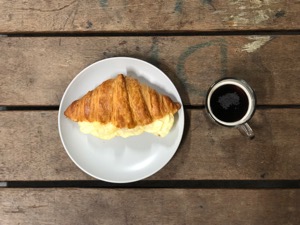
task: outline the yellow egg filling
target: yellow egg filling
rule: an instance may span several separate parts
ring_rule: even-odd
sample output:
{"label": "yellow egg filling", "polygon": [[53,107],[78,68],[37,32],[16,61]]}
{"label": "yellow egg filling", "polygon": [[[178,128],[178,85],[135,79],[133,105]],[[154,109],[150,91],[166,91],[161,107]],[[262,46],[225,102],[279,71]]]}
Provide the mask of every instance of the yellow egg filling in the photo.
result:
{"label": "yellow egg filling", "polygon": [[120,136],[126,138],[132,136],[138,135],[144,132],[152,133],[153,134],[161,137],[165,137],[170,131],[172,127],[174,122],[174,118],[173,114],[168,114],[168,115],[149,124],[144,126],[138,126],[134,128],[130,129],[126,128],[122,128],[120,129],[116,127],[111,123],[106,124],[102,124],[98,122],[78,122],[80,129],[80,131],[86,134],[90,134],[99,138],[108,140],[116,136]]}

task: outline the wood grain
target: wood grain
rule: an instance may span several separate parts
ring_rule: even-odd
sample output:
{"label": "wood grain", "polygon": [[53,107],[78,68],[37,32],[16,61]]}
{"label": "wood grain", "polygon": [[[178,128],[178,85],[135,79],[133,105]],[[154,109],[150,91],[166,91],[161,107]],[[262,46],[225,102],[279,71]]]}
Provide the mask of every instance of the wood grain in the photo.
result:
{"label": "wood grain", "polygon": [[0,223],[5,225],[26,224],[26,225],[53,224],[73,224],[77,225],[90,224],[104,224],[108,225],[113,224],[210,224],[230,224],[234,225],[243,224],[280,225],[285,224],[296,225],[300,223],[300,219],[299,214],[300,190],[223,190],[215,189],[211,190],[205,189],[87,189],[0,189]]}
{"label": "wood grain", "polygon": [[10,33],[17,32],[116,32],[182,31],[184,32],[193,31],[247,30],[288,30],[299,29],[300,19],[299,15],[300,7],[298,0],[292,0],[244,1],[246,0],[206,1],[193,0],[187,1],[182,0],[158,1],[154,1],[146,0],[142,2],[137,0],[126,1],[122,0],[106,0],[82,1],[78,0],[48,1],[36,1],[30,0],[25,2],[14,0],[0,0],[0,32]]}
{"label": "wood grain", "polygon": [[256,90],[258,104],[270,105],[283,104],[300,104],[300,86],[300,69],[298,65],[300,60],[300,36],[243,36],[217,37],[193,36],[191,37],[54,37],[40,38],[36,37],[30,38],[15,37],[11,38],[5,37],[0,38],[0,105],[58,105],[65,89],[73,78],[83,69],[90,64],[105,58],[117,56],[126,56],[139,58],[147,61],[157,66],[167,74],[177,87],[185,104],[198,105],[203,104],[206,91],[215,80],[225,76],[233,76],[244,79]]}
{"label": "wood grain", "polygon": [[[172,160],[161,170],[148,179],[153,180],[209,180],[268,179],[292,179],[296,180],[300,178],[300,142],[299,135],[300,109],[266,109],[257,110],[250,123],[256,135],[255,139],[249,140],[244,137],[235,129],[226,128],[213,124],[206,116],[204,110],[187,110],[185,130],[181,145]],[[68,157],[60,141],[57,128],[57,111],[1,111],[0,118],[0,181],[27,180],[88,180],[93,179],[81,171]]]}

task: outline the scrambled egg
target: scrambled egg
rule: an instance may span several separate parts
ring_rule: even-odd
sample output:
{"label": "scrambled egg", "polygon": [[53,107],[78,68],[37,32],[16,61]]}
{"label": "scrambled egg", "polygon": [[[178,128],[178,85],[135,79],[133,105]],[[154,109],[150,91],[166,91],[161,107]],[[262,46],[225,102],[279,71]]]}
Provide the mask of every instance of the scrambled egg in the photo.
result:
{"label": "scrambled egg", "polygon": [[80,129],[80,131],[86,134],[91,134],[99,138],[108,140],[116,136],[120,136],[126,138],[130,136],[138,135],[144,132],[152,133],[153,134],[162,137],[166,136],[168,134],[172,127],[174,122],[174,118],[173,114],[169,114],[164,117],[149,124],[144,126],[138,126],[132,129],[124,128],[119,129],[112,124],[110,123],[106,124],[102,124],[98,122],[78,122]]}

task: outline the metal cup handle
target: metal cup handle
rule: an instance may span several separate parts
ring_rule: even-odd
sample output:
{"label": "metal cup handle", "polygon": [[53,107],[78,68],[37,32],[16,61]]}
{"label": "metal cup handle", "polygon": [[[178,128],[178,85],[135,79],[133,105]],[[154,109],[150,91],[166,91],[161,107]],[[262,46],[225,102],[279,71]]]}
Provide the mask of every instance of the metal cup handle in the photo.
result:
{"label": "metal cup handle", "polygon": [[253,139],[255,135],[254,134],[253,130],[252,129],[249,125],[248,123],[243,123],[245,124],[238,125],[236,126],[237,128],[240,132],[242,134],[245,136],[246,136],[251,139]]}

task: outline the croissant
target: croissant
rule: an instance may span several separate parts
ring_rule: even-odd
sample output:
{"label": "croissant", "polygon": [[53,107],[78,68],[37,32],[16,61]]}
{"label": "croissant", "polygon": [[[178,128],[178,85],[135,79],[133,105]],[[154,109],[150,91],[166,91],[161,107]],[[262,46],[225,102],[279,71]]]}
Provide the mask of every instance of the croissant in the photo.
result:
{"label": "croissant", "polygon": [[168,134],[174,122],[174,115],[181,107],[180,103],[174,102],[167,96],[160,94],[153,89],[144,84],[140,83],[137,79],[120,74],[116,77],[105,81],[93,90],[89,92],[79,99],[72,102],[70,106],[65,110],[64,115],[73,121],[79,124],[81,132],[93,135],[102,139],[110,139],[117,136],[127,137],[140,134],[145,131],[163,137]]}

